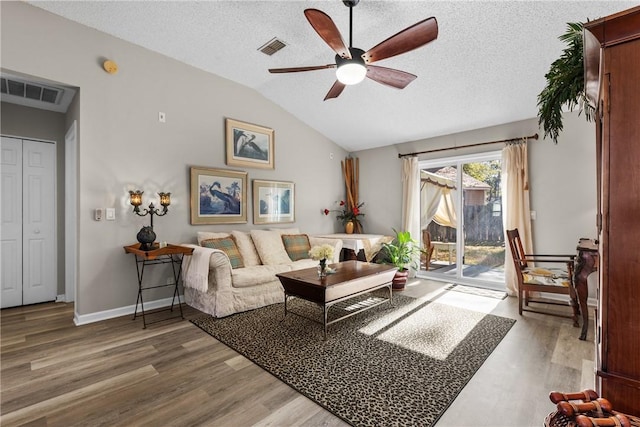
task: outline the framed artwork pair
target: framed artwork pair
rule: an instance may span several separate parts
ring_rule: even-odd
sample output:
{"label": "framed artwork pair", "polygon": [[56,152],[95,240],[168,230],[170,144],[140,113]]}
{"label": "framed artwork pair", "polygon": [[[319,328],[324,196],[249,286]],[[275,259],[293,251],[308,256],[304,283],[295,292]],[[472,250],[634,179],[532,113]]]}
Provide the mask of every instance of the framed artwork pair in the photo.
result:
{"label": "framed artwork pair", "polygon": [[[246,223],[248,206],[247,202],[248,184],[248,176],[247,172],[199,167],[191,167],[191,224],[223,224]],[[274,181],[254,179],[252,183],[253,207],[253,224],[262,224],[290,223],[295,221],[295,186],[293,182]]]}

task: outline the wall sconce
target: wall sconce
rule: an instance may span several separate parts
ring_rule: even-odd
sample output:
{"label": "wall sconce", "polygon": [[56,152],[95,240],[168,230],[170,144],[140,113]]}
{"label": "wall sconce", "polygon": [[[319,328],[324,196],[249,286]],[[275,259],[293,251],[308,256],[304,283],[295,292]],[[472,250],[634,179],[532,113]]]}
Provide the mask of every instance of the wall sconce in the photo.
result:
{"label": "wall sconce", "polygon": [[148,209],[140,210],[140,206],[142,205],[142,197],[143,191],[135,190],[137,191],[129,191],[130,197],[130,202],[133,207],[133,211],[136,215],[141,216],[150,215],[150,226],[143,226],[141,230],[137,233],[137,238],[141,245],[140,249],[145,250],[151,250],[156,237],[156,235],[153,229],[153,219],[154,215],[163,216],[168,213],[168,207],[170,204],[170,193],[159,192],[160,202],[162,209],[156,208],[153,203],[149,204]]}

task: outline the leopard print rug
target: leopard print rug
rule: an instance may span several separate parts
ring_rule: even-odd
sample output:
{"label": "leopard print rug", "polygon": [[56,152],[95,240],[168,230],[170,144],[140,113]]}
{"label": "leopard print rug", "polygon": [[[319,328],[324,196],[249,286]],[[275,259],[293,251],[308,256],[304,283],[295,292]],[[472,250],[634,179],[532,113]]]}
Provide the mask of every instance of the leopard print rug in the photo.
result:
{"label": "leopard print rug", "polygon": [[[291,313],[285,317],[282,303],[218,319],[205,315],[192,320],[194,324],[353,426],[431,426],[435,423],[514,324],[515,320],[471,311],[435,302],[394,295],[392,305],[386,303],[329,326],[327,341],[322,340],[322,325]],[[320,320],[321,310],[314,304],[295,298],[289,300],[288,309]],[[339,316],[376,300],[377,296],[368,294],[359,301],[351,300],[330,310],[330,315]]]}

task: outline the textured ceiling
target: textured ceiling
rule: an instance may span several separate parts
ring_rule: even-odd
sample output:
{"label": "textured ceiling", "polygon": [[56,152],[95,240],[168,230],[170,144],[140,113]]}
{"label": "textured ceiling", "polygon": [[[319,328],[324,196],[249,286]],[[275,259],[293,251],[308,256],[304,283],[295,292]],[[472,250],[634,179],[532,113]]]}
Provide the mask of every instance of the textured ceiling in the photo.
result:
{"label": "textured ceiling", "polygon": [[[317,8],[331,16],[347,44],[349,35],[349,10],[338,0],[310,1],[236,1],[130,2],[118,1],[28,1],[33,5],[242,84],[254,89],[349,151],[353,151],[443,135],[536,117],[536,97],[544,85],[544,76],[552,62],[560,55],[564,45],[556,38],[565,32],[567,22],[585,22],[635,6],[637,2],[617,1],[380,1],[363,0],[354,9],[353,45],[366,51],[386,38],[423,19],[436,16],[440,32],[436,41],[406,54],[381,61],[377,65],[404,70],[419,77],[403,90],[392,89],[367,79],[359,85],[347,87],[338,99],[322,101],[335,79],[335,71],[330,69],[290,74],[269,74],[267,68],[321,65],[334,63],[334,53],[319,37],[302,14],[305,8]],[[270,57],[256,50],[275,36],[288,43],[284,49]]]}

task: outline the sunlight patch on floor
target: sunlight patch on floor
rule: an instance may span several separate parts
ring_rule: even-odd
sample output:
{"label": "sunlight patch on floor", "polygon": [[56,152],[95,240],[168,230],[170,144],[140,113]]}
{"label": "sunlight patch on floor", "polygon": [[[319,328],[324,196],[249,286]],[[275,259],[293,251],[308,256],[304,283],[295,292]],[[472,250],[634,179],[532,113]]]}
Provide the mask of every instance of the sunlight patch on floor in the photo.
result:
{"label": "sunlight patch on floor", "polygon": [[[392,310],[386,315],[361,328],[360,332],[369,335],[375,335],[380,339],[407,349],[418,352],[443,361],[464,340],[467,335],[486,314],[492,312],[500,302],[500,299],[492,298],[459,292],[445,289],[446,284],[437,288],[404,307]],[[407,288],[419,284],[419,280],[408,282]]]}
{"label": "sunlight patch on floor", "polygon": [[436,300],[439,303],[483,313],[491,313],[497,306],[501,300],[493,298],[467,294],[453,291],[449,291]]}
{"label": "sunlight patch on floor", "polygon": [[436,359],[445,360],[485,315],[475,311],[462,310],[453,306],[434,302],[424,306],[393,323],[378,334],[377,338],[412,351],[420,353]]}

